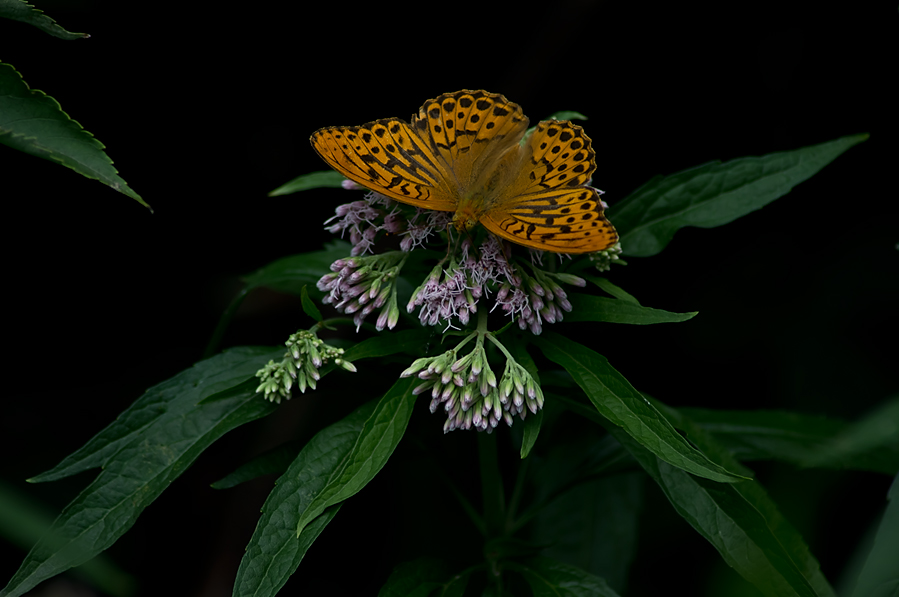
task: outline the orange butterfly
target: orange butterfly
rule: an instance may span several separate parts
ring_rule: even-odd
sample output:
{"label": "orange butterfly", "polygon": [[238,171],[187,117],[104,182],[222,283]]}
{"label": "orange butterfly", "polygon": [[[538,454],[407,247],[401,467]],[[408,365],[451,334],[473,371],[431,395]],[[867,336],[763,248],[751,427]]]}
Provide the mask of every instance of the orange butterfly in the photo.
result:
{"label": "orange butterfly", "polygon": [[617,243],[618,235],[604,214],[597,190],[586,185],[596,168],[591,142],[581,127],[568,121],[543,120],[522,144],[529,122],[518,105],[508,101],[504,96],[483,91],[464,90],[442,95],[426,102],[409,124],[397,118],[381,119],[360,126],[321,128],[310,137],[313,148],[330,166],[352,181],[400,202],[426,209],[454,212],[453,223],[457,230],[469,230],[480,222],[493,234],[526,247],[561,253],[587,253],[606,249]]}

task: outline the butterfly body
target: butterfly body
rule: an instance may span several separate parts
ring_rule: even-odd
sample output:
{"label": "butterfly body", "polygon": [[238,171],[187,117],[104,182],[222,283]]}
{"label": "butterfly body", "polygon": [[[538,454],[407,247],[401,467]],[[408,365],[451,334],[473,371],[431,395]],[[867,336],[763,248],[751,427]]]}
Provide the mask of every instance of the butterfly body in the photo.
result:
{"label": "butterfly body", "polygon": [[617,234],[604,215],[598,192],[587,184],[596,166],[590,140],[580,127],[567,121],[544,120],[522,144],[529,123],[519,107],[499,94],[465,90],[430,99],[408,123],[398,119],[383,119],[354,127],[330,127],[317,130],[311,137],[312,146],[327,163],[349,179],[397,201],[425,209],[454,212],[453,223],[458,230],[470,230],[479,223],[498,236],[531,248],[564,253],[583,253],[603,250],[617,242]]}

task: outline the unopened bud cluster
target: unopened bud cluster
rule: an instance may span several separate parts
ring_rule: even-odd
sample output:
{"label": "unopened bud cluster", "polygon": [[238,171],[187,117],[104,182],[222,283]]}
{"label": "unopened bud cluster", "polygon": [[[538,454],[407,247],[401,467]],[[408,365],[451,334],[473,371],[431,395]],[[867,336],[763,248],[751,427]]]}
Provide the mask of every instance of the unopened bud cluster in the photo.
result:
{"label": "unopened bud cluster", "polygon": [[580,287],[586,286],[586,281],[578,276],[562,273],[553,273],[534,267],[531,275],[520,268],[520,285],[514,289],[505,285],[499,289],[496,303],[514,318],[517,312],[519,329],[529,329],[534,335],[539,335],[542,331],[543,322],[552,323],[562,321],[564,312],[570,312],[572,308],[566,293],[556,280]]}
{"label": "unopened bud cluster", "polygon": [[588,257],[594,264],[597,271],[602,272],[607,271],[611,268],[611,263],[616,262],[625,263],[618,258],[622,251],[620,243],[615,243],[614,245],[604,250],[589,254]]}
{"label": "unopened bud cluster", "polygon": [[[484,334],[475,333],[454,349],[437,356],[418,359],[402,373],[400,377],[408,377],[416,374],[423,382],[412,391],[415,395],[430,391],[431,398],[430,410],[433,414],[442,406],[447,415],[444,425],[444,433],[457,429],[475,429],[490,432],[503,420],[511,427],[515,414],[524,419],[528,410],[535,414],[543,405],[543,393],[531,375],[507,354],[506,368],[500,381],[490,367],[483,345]],[[475,348],[460,358],[457,353],[473,336],[478,336]],[[498,345],[498,341],[491,337],[492,341]]]}
{"label": "unopened bud cluster", "polygon": [[317,283],[317,289],[329,293],[321,300],[325,304],[332,304],[338,312],[353,316],[353,320],[358,329],[366,317],[376,310],[380,310],[375,326],[378,331],[388,328],[393,329],[398,322],[399,310],[397,306],[396,281],[407,254],[398,250],[384,254],[352,257],[344,259],[339,259],[331,264],[332,273],[326,274]]}
{"label": "unopened bud cluster", "polygon": [[348,371],[355,372],[356,368],[352,363],[342,358],[344,350],[326,344],[311,331],[300,331],[291,335],[285,344],[288,348],[281,362],[276,363],[272,360],[255,374],[261,381],[255,392],[263,393],[266,399],[279,403],[282,399],[290,399],[292,386],[296,385],[303,394],[308,387],[314,390],[320,377],[319,369],[331,361]]}

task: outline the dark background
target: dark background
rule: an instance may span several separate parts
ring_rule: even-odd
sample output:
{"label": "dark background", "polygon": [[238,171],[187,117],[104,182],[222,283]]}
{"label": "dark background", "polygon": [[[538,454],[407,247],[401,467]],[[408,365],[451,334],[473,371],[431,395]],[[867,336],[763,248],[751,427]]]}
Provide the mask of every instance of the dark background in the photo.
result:
{"label": "dark background", "polygon": [[[701,313],[688,323],[645,327],[604,325],[588,329],[593,345],[637,387],[672,405],[735,409],[782,408],[854,418],[897,391],[897,252],[895,80],[899,16],[894,2],[843,3],[648,4],[562,0],[534,10],[510,3],[403,8],[381,4],[243,3],[238,10],[171,9],[155,3],[34,2],[68,30],[91,33],[89,40],[58,40],[22,23],[0,21],[1,56],[105,144],[121,175],[155,210],[154,214],[119,193],[58,166],[0,146],[4,218],[7,340],[13,355],[0,429],[3,481],[56,512],[90,481],[92,473],[44,486],[27,485],[23,480],[51,467],[98,432],[145,390],[197,361],[221,313],[239,287],[239,277],[277,258],[320,247],[329,237],[320,224],[347,195],[337,189],[269,199],[267,192],[302,173],[325,169],[306,139],[321,126],[352,125],[390,116],[410,117],[427,98],[464,88],[503,93],[535,122],[562,108],[581,111],[598,157],[594,183],[613,205],[655,174],[669,174],[705,162],[792,149],[866,131],[872,136],[775,203],[722,228],[681,230],[663,254],[614,269],[609,278],[652,307]],[[234,433],[197,461],[108,553],[141,583],[141,594],[226,595],[272,479],[220,493],[207,486],[264,447],[318,427],[312,399],[290,404],[279,420]],[[847,559],[882,505],[889,479],[872,475],[810,472],[762,466],[757,469],[790,520],[802,530],[832,583],[839,580]],[[358,582],[357,594],[372,594],[396,562],[393,524],[376,518],[378,495],[390,495],[389,475],[347,505],[305,560],[289,590]],[[664,543],[642,547],[628,595],[658,595],[657,583],[679,583],[690,594],[715,594],[708,578],[729,574],[711,547],[672,517],[664,500],[650,489],[644,530],[649,538],[664,524]],[[224,344],[278,344],[304,323],[296,299],[262,290],[246,300]],[[0,583],[11,577],[25,553],[0,542]],[[475,435],[457,432],[441,441],[467,458]],[[414,422],[440,434],[442,419],[426,416],[423,402]],[[687,565],[672,578],[652,572],[662,565]]]}

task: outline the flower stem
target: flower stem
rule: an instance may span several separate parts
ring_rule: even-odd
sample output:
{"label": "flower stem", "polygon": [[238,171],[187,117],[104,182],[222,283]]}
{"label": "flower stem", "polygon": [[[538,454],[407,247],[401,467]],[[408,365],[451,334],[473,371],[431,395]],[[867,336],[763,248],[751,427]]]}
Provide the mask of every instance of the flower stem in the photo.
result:
{"label": "flower stem", "polygon": [[485,526],[488,540],[502,535],[504,524],[504,493],[498,460],[496,441],[496,434],[478,433],[477,436]]}

